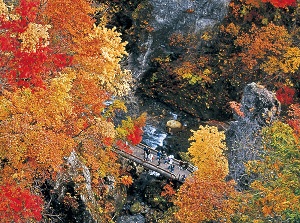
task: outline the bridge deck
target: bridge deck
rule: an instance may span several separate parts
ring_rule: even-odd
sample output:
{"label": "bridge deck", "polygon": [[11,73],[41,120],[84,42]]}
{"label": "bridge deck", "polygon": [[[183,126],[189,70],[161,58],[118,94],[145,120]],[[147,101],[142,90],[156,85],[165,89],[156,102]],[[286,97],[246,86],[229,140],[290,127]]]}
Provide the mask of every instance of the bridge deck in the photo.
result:
{"label": "bridge deck", "polygon": [[[116,152],[120,155],[144,166],[145,168],[150,169],[163,175],[169,178],[170,178],[183,182],[185,177],[189,176],[190,174],[196,170],[196,167],[195,167],[190,164],[189,164],[184,168],[180,165],[180,161],[176,159],[173,159],[174,170],[172,173],[168,167],[170,166],[168,162],[167,162],[163,159],[160,160],[160,165],[158,162],[157,155],[157,151],[148,146],[143,144],[140,144],[136,146],[130,146],[131,150],[132,150],[132,154],[130,154],[120,150],[116,150]],[[149,161],[144,159],[144,147],[147,147],[150,151],[151,154],[153,154],[153,161]]]}

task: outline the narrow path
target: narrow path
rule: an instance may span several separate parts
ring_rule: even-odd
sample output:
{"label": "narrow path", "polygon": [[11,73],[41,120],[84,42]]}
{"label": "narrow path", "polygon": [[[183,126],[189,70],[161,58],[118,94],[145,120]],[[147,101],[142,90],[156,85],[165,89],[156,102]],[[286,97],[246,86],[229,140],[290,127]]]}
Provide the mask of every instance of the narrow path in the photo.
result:
{"label": "narrow path", "polygon": [[[187,176],[188,176],[194,172],[197,168],[194,166],[188,163],[184,163],[178,160],[173,158],[172,161],[172,165],[173,163],[174,170],[171,171],[170,166],[170,165],[167,159],[160,159],[160,164],[158,159],[157,158],[157,150],[153,149],[150,147],[146,145],[142,144],[139,144],[135,146],[130,146],[131,150],[132,150],[132,154],[127,153],[121,150],[116,150],[117,153],[122,156],[129,159],[134,161],[144,166],[145,168],[150,169],[163,175],[169,178],[170,178],[183,182]],[[153,160],[151,161],[145,159],[145,155],[144,148],[150,149],[149,150],[150,154],[154,155],[153,156]]]}

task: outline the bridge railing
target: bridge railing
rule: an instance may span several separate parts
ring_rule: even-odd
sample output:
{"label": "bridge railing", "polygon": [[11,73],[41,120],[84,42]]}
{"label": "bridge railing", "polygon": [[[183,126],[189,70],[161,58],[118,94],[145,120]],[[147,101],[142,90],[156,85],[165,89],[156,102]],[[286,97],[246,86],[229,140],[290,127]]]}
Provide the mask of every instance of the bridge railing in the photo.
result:
{"label": "bridge railing", "polygon": [[[139,147],[137,148],[143,149],[145,147],[149,149],[150,149],[151,152],[155,154],[157,153],[157,150],[156,150],[145,144],[141,143],[137,145],[134,147]],[[188,164],[187,169],[188,171],[192,173],[198,169],[197,167],[188,162],[185,162]],[[181,161],[177,159],[173,158],[173,160],[178,166]]]}
{"label": "bridge railing", "polygon": [[177,176],[173,173],[158,166],[153,164],[150,162],[144,160],[139,157],[132,154],[126,152],[117,148],[112,149],[117,153],[129,159],[139,163],[151,169],[164,175],[166,175],[171,178],[181,181],[180,176],[176,177]]}

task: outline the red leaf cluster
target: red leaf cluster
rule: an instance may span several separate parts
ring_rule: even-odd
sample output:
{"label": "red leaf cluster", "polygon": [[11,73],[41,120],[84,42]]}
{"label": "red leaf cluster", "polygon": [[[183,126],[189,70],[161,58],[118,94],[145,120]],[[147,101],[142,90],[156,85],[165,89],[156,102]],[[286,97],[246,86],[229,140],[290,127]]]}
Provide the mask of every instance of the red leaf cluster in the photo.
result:
{"label": "red leaf cluster", "polygon": [[297,4],[296,0],[262,0],[262,2],[270,2],[274,7],[279,8],[284,8],[290,6],[296,6],[296,2]]}
{"label": "red leaf cluster", "polygon": [[128,144],[122,140],[117,140],[116,142],[116,146],[119,147],[117,148],[129,154],[132,154],[133,152],[130,148]]}
{"label": "red leaf cluster", "polygon": [[22,42],[18,39],[20,34],[21,34],[27,30],[29,23],[34,23],[37,18],[38,10],[37,12],[38,1],[31,1],[21,0],[19,6],[15,9],[16,13],[20,15],[20,18],[16,20],[7,20],[2,15],[0,18],[0,64],[1,68],[0,75],[6,79],[7,84],[13,87],[45,88],[43,80],[47,79],[50,75],[71,64],[72,58],[64,54],[54,52],[54,50],[48,46],[41,46],[37,48],[36,52],[28,52],[21,49]]}
{"label": "red leaf cluster", "polygon": [[20,187],[8,184],[0,186],[0,212],[1,218],[0,222],[13,222],[17,223],[24,222],[29,222],[30,220],[41,221],[42,219],[42,210],[43,202],[42,198],[38,196],[33,194],[27,189],[21,189]]}
{"label": "red leaf cluster", "polygon": [[295,94],[295,89],[287,86],[283,86],[283,87],[276,91],[276,95],[277,99],[281,102],[281,104],[285,105],[289,105],[292,104],[294,99],[293,98]]}
{"label": "red leaf cluster", "polygon": [[131,133],[127,135],[127,139],[134,145],[135,145],[139,144],[142,140],[142,137],[143,131],[139,126],[135,125],[132,133]]}

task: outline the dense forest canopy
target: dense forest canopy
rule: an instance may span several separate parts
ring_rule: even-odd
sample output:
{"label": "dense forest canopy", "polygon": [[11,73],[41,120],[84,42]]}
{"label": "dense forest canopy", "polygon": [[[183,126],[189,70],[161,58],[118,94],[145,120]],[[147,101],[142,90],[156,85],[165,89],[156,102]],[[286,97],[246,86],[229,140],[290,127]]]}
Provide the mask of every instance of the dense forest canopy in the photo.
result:
{"label": "dense forest canopy", "polygon": [[[126,114],[127,109],[122,98],[133,86],[132,74],[121,65],[139,37],[138,31],[153,32],[154,28],[146,20],[151,18],[145,12],[151,1],[136,1],[36,0],[0,1],[0,208],[1,222],[59,222],[59,218],[67,221],[74,215],[82,214],[81,223],[90,219],[100,222],[114,222],[117,214],[117,202],[112,198],[117,192],[126,190],[134,181],[133,177],[115,152],[116,148],[131,153],[129,145],[136,145],[141,142],[147,114],[123,117],[121,121],[116,117],[118,113]],[[169,40],[170,47],[176,50],[177,54],[152,58],[152,65],[156,66],[148,84],[149,90],[161,85],[168,89],[168,83],[172,84],[170,91],[180,96],[184,93],[193,103],[208,111],[213,107],[229,118],[234,119],[245,126],[255,124],[255,131],[250,133],[259,139],[260,148],[254,159],[244,159],[242,164],[246,175],[251,176],[247,186],[243,187],[231,176],[230,155],[235,148],[225,139],[229,135],[213,126],[200,126],[189,139],[190,145],[184,158],[199,168],[181,185],[166,184],[159,199],[167,201],[169,209],[155,222],[300,222],[300,150],[299,143],[300,123],[299,86],[300,46],[300,3],[295,0],[231,0],[228,6],[228,13],[222,22],[200,33],[175,33]],[[259,111],[260,121],[255,118],[256,107],[249,107],[244,88],[254,82],[259,83],[255,88],[272,90],[272,105],[267,110]],[[249,141],[248,149],[256,146],[254,141]],[[168,102],[176,106],[180,104],[176,100]],[[190,113],[195,115],[197,110],[190,108]],[[185,13],[194,13],[192,9]]]}

